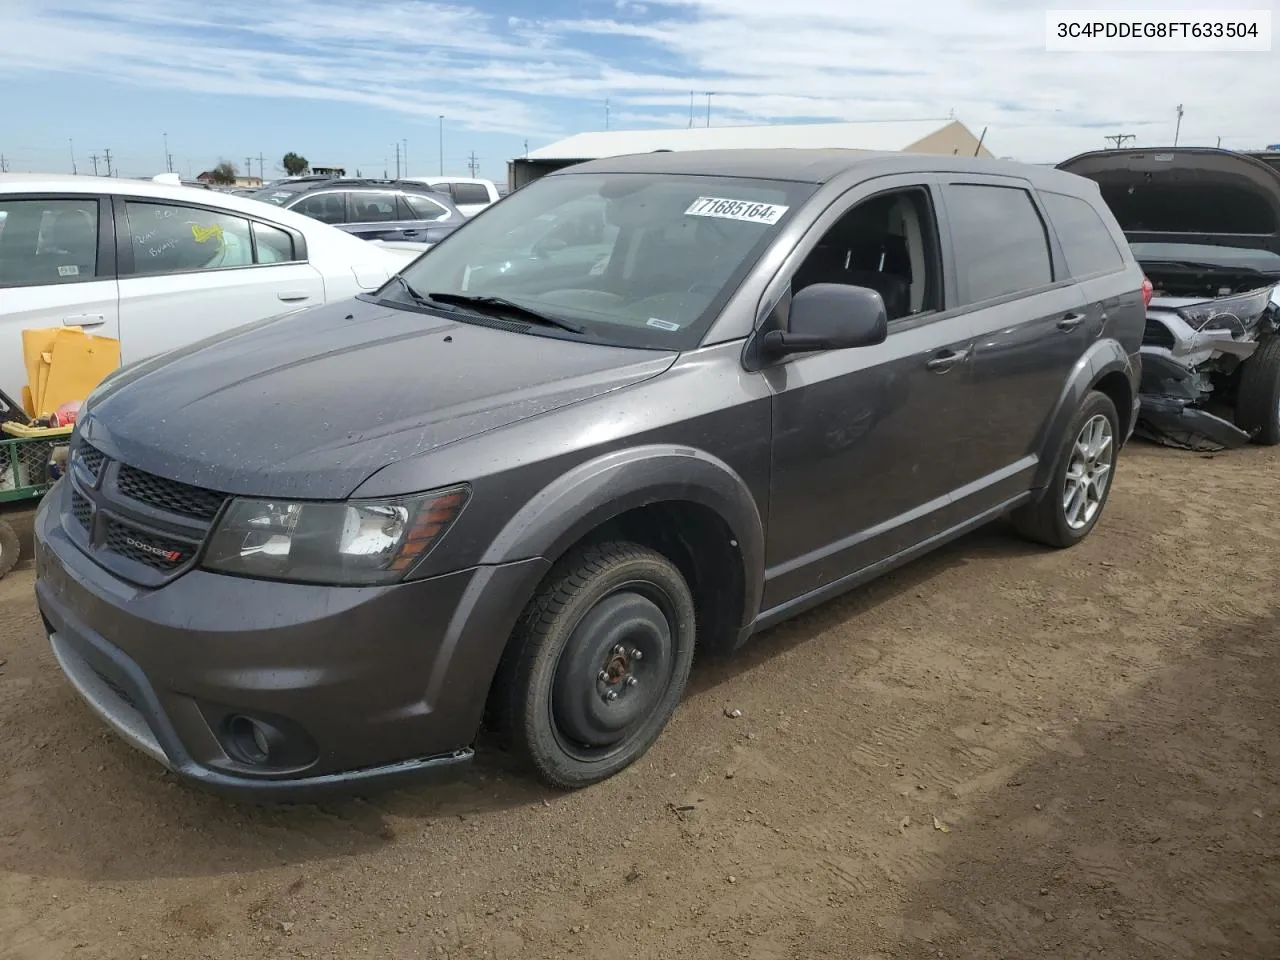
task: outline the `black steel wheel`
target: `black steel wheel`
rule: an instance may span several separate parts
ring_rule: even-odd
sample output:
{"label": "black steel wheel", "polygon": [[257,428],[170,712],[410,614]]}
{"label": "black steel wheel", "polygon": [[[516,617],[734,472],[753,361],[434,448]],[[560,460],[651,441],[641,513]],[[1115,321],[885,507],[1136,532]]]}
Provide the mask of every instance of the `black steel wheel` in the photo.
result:
{"label": "black steel wheel", "polygon": [[669,721],[684,691],[693,657],[695,638],[694,600],[680,570],[664,555],[632,542],[607,542],[574,551],[555,565],[524,613],[501,662],[492,705],[497,723],[513,750],[525,759],[544,783],[563,789],[579,788],[604,780],[638,760],[649,748]]}

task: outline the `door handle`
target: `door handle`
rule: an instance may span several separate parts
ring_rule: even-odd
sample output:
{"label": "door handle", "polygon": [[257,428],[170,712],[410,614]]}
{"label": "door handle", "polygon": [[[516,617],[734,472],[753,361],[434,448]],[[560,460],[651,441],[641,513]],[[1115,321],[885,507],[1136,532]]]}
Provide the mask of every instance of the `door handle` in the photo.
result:
{"label": "door handle", "polygon": [[1071,332],[1080,326],[1086,318],[1085,314],[1081,313],[1072,313],[1066,315],[1058,321],[1056,325],[1059,330],[1065,332]]}
{"label": "door handle", "polygon": [[967,359],[973,349],[969,347],[959,351],[945,350],[936,355],[927,362],[926,366],[930,371],[938,373],[946,373],[956,364]]}
{"label": "door handle", "polygon": [[421,231],[415,228],[406,228],[401,232],[406,236],[414,236],[418,235]]}
{"label": "door handle", "polygon": [[61,322],[63,326],[95,327],[104,325],[106,321],[105,315],[99,314],[84,314],[82,315],[76,315],[66,316],[62,318]]}
{"label": "door handle", "polygon": [[278,299],[287,302],[299,301],[309,299],[311,295],[303,291],[282,291],[277,294]]}

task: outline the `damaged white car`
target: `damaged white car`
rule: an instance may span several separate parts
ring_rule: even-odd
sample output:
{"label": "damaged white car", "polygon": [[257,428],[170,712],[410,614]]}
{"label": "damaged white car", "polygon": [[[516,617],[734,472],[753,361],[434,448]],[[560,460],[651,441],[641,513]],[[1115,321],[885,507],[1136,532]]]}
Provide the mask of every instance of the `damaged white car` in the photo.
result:
{"label": "damaged white car", "polygon": [[1165,445],[1197,450],[1220,450],[1252,442],[1268,446],[1280,441],[1280,171],[1242,153],[1206,148],[1101,150],[1066,160],[1060,168],[1095,180],[1120,224],[1151,285],[1142,350],[1141,410],[1136,432]]}

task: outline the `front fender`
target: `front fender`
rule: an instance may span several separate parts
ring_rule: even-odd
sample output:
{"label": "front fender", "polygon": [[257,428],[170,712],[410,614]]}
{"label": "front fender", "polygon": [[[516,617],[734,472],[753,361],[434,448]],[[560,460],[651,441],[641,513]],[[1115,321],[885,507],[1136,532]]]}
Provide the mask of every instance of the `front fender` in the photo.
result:
{"label": "front fender", "polygon": [[743,624],[751,621],[758,609],[762,592],[764,561],[764,526],[754,497],[740,475],[723,461],[703,451],[678,445],[656,444],[615,451],[579,465],[539,490],[512,518],[490,544],[479,563],[491,565],[538,556],[553,561],[584,536],[607,521],[637,507],[660,502],[677,501],[695,502],[714,511],[728,526],[743,566],[744,592]]}
{"label": "front fender", "polygon": [[[1046,487],[1058,466],[1067,432],[1085,396],[1105,377],[1113,373],[1119,373],[1126,377],[1130,398],[1137,396],[1138,371],[1133,360],[1118,341],[1111,339],[1095,341],[1079,359],[1069,375],[1052,414],[1047,421],[1037,447],[1041,454],[1033,485],[1036,490]],[[1117,411],[1131,427],[1133,417],[1131,408]]]}

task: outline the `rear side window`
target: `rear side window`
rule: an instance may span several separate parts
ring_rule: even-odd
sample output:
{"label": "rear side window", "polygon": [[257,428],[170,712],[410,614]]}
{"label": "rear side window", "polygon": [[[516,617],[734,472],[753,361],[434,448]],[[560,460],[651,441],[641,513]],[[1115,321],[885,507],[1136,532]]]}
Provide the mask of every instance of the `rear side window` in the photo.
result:
{"label": "rear side window", "polygon": [[396,194],[388,192],[350,192],[348,198],[349,222],[356,223],[394,221],[398,219],[396,200]]}
{"label": "rear side window", "polygon": [[1076,277],[1120,270],[1124,265],[1124,259],[1106,225],[1088,202],[1078,197],[1042,191],[1040,195],[1056,233],[1071,274]]}
{"label": "rear side window", "polygon": [[404,193],[400,195],[400,199],[405,206],[407,212],[403,219],[414,219],[432,221],[445,219],[450,215],[447,208],[431,199],[415,194]]}
{"label": "rear side window", "polygon": [[463,183],[453,183],[451,187],[455,202],[459,204],[486,204],[491,200],[487,189],[483,184]]}
{"label": "rear side window", "polygon": [[1013,187],[961,184],[945,186],[946,203],[957,265],[957,280],[961,304],[969,304],[1020,292],[1035,290],[1050,284],[1053,279],[1049,247],[1044,225],[1028,191]]}
{"label": "rear side window", "polygon": [[95,278],[97,270],[98,228],[98,200],[85,198],[11,200],[0,198],[0,287],[11,287],[69,283]]}
{"label": "rear side window", "polygon": [[127,235],[125,239],[132,247],[133,268],[129,273],[134,276],[151,276],[233,268],[295,260],[293,238],[283,230],[222,212],[178,205],[130,200],[125,203]]}

